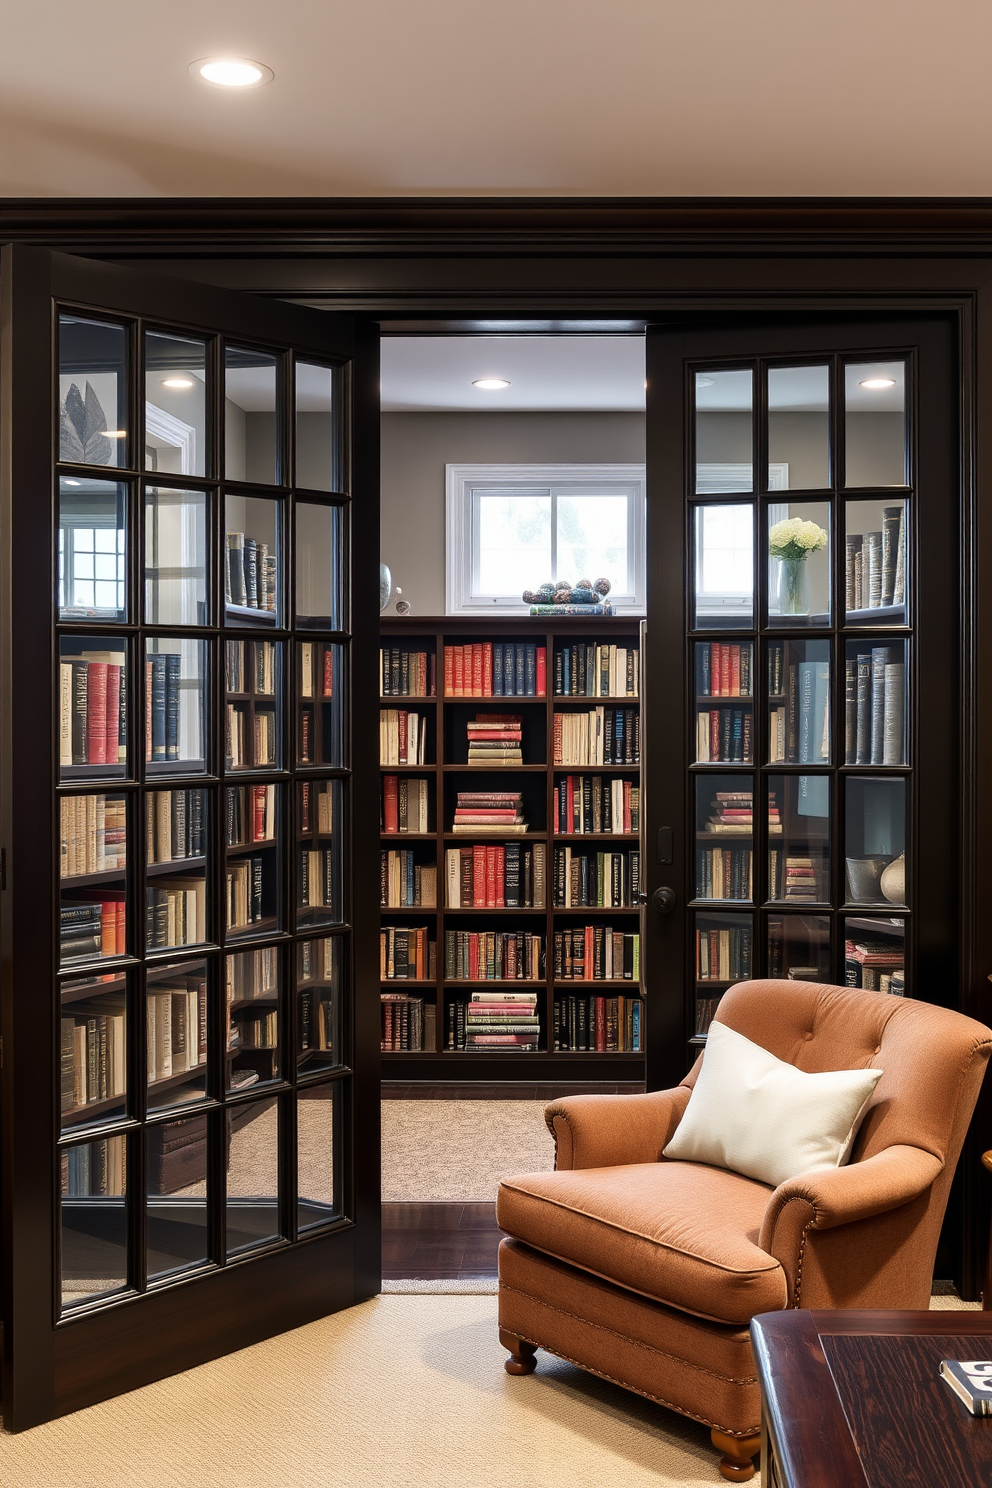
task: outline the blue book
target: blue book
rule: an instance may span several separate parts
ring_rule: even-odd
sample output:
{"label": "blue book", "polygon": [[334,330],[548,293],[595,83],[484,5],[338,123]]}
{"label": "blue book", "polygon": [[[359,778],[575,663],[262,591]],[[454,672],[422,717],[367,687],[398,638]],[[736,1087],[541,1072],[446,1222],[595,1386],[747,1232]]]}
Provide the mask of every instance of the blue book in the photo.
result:
{"label": "blue book", "polygon": [[512,696],[515,692],[515,680],[514,647],[512,643],[504,643],[503,650],[504,654],[503,667],[503,695]]}
{"label": "blue book", "polygon": [[565,647],[561,653],[563,660],[563,671],[562,694],[566,696],[571,695],[571,675],[572,671],[571,664],[571,647]]}
{"label": "blue book", "polygon": [[179,760],[180,683],[181,675],[181,653],[165,653],[165,756],[167,760]]}
{"label": "blue book", "polygon": [[735,708],[732,715],[732,729],[731,758],[733,762],[743,762],[743,712]]}
{"label": "blue book", "polygon": [[524,648],[525,654],[525,687],[527,696],[536,696],[536,644],[526,644]]}
{"label": "blue book", "polygon": [[622,710],[617,709],[614,715],[614,721],[613,738],[614,742],[612,763],[622,763],[624,758],[624,742],[625,716]]}
{"label": "blue book", "polygon": [[406,905],[413,906],[415,902],[415,869],[413,857],[413,853],[408,851],[406,854]]}
{"label": "blue book", "polygon": [[641,1004],[639,1000],[635,1000],[632,1005],[631,1014],[631,1043],[633,1051],[640,1051],[641,1044],[640,1041]]}
{"label": "blue book", "polygon": [[521,644],[516,644],[514,648],[515,652],[514,695],[519,696],[526,696],[525,675],[525,647]]}
{"label": "blue book", "polygon": [[499,696],[503,694],[503,645],[497,642],[493,647],[493,694]]}
{"label": "blue book", "polygon": [[151,672],[151,709],[152,761],[166,761],[166,656],[162,653],[150,655],[148,662]]}

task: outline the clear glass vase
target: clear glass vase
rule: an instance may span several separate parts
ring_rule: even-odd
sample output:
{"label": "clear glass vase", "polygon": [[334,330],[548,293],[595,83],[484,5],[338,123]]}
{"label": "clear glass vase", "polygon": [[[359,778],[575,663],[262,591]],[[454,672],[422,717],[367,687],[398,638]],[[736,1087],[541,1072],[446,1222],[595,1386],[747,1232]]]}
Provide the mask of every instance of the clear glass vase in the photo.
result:
{"label": "clear glass vase", "polygon": [[774,560],[777,567],[774,589],[778,615],[804,616],[809,614],[811,605],[809,578],[806,559],[779,558]]}

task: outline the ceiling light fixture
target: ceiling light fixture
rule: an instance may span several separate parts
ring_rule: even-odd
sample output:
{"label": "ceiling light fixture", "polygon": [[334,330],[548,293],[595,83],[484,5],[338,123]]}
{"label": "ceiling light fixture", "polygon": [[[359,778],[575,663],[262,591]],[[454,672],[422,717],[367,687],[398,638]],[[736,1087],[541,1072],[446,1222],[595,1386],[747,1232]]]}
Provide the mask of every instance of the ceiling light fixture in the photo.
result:
{"label": "ceiling light fixture", "polygon": [[868,390],[881,390],[895,386],[895,379],[887,377],[870,377],[859,381],[859,386]]}
{"label": "ceiling light fixture", "polygon": [[100,431],[103,437],[110,439],[124,439],[126,436],[126,430],[121,429],[115,430],[107,429]]}
{"label": "ceiling light fixture", "polygon": [[485,377],[473,381],[472,385],[481,390],[502,390],[508,387],[510,384],[509,380],[497,377]]}
{"label": "ceiling light fixture", "polygon": [[74,479],[70,478],[65,478],[64,484],[68,486],[77,487],[81,484],[79,480]]}
{"label": "ceiling light fixture", "polygon": [[192,76],[217,86],[232,88],[243,88],[255,86],[272,81],[274,77],[272,70],[263,64],[242,58],[213,57],[198,60],[191,63],[188,70]]}
{"label": "ceiling light fixture", "polygon": [[696,388],[706,388],[714,385],[715,379],[711,377],[704,376],[697,374],[696,381]]}
{"label": "ceiling light fixture", "polygon": [[173,389],[187,389],[194,385],[193,379],[187,377],[174,376],[163,379],[162,386]]}

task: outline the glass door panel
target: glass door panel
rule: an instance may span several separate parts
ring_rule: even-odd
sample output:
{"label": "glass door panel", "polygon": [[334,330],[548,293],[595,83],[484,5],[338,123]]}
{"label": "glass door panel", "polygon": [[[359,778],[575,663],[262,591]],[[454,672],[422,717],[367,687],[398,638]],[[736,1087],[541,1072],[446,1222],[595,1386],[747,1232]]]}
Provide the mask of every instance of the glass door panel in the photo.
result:
{"label": "glass door panel", "polygon": [[163,331],[145,331],[145,465],[147,470],[165,474],[206,476],[209,464],[207,406],[207,341]]}
{"label": "glass door panel", "polygon": [[162,486],[147,486],[145,493],[145,619],[148,624],[173,626],[186,625],[205,626],[210,618],[207,604],[208,564],[208,502],[205,492],[174,489]]}
{"label": "glass door panel", "polygon": [[767,368],[769,490],[816,490],[830,486],[831,457],[830,418],[830,365],[824,364]]}
{"label": "glass door panel", "polygon": [[695,594],[694,625],[697,630],[721,629],[727,627],[749,629],[753,622],[754,596],[753,555],[754,545],[754,506],[749,503],[729,505],[698,505],[695,509],[693,540],[694,546],[694,588]]}
{"label": "glass door panel", "polygon": [[60,481],[59,576],[59,615],[62,620],[102,620],[122,622],[127,619],[126,547],[129,486],[125,483],[80,476],[62,476]]}
{"label": "glass door panel", "polygon": [[910,509],[908,500],[874,499],[845,501],[845,600],[847,625],[905,624],[908,616],[907,589],[908,540]]}
{"label": "glass door panel", "polygon": [[695,415],[696,493],[705,494],[753,490],[753,370],[749,367],[743,369],[698,371],[695,375]]}
{"label": "glass door panel", "polygon": [[285,462],[281,447],[282,432],[279,402],[279,357],[270,353],[229,346],[226,351],[224,391],[225,425],[225,475],[227,480],[272,485],[280,481]]}
{"label": "glass door panel", "polygon": [[904,486],[910,484],[906,410],[907,404],[907,363],[902,360],[848,361],[844,369],[845,414],[844,422],[845,482],[846,487]]}
{"label": "glass door panel", "polygon": [[906,905],[906,779],[852,776],[847,779],[845,838],[845,857],[847,902],[856,904]]}
{"label": "glass door panel", "polygon": [[908,764],[908,745],[907,642],[889,638],[879,645],[875,637],[846,642],[845,683],[845,762],[850,765],[898,766]]}
{"label": "glass door panel", "polygon": [[801,981],[808,981],[829,983],[832,979],[831,926],[829,915],[769,914],[768,921],[767,967],[769,977]]}
{"label": "glass door panel", "polygon": [[128,375],[131,358],[127,329],[123,326],[65,313],[59,318],[59,381],[60,421],[59,460],[71,464],[122,467],[132,464],[128,426]]}
{"label": "glass door panel", "polygon": [[828,903],[830,899],[830,806],[831,777],[827,775],[767,775],[767,824],[769,847],[768,900],[793,903],[799,901]]}
{"label": "glass door panel", "polygon": [[768,604],[769,624],[780,626],[826,626],[830,624],[831,607],[830,504],[825,502],[790,502],[768,506]]}

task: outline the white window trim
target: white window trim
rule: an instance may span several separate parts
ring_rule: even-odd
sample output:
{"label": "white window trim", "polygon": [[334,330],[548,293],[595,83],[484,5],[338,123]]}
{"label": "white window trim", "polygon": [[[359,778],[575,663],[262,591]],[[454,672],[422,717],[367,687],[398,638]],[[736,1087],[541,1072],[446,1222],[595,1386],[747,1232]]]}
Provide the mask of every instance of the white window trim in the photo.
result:
{"label": "white window trim", "polygon": [[146,400],[146,435],[163,440],[166,445],[180,449],[180,474],[194,473],[196,460],[196,430],[169,412]]}
{"label": "white window trim", "polygon": [[[646,467],[642,464],[446,464],[446,614],[527,614],[530,608],[521,599],[472,597],[473,533],[473,490],[479,486],[532,488],[571,484],[577,486],[622,485],[633,496],[629,508],[628,550],[632,556],[634,591],[632,601],[616,604],[617,614],[644,615],[646,599]],[[521,588],[541,583],[547,576],[521,576]],[[595,579],[597,575],[571,575],[573,580],[583,576]]]}
{"label": "white window trim", "polygon": [[[707,462],[696,466],[696,494],[717,498],[704,504],[718,505],[720,496],[751,492],[753,488],[753,471],[751,463]],[[700,583],[700,555],[697,551],[696,560],[696,610],[698,615],[748,615],[752,612],[753,598],[750,592],[718,593],[702,590]],[[789,490],[789,466],[787,462],[768,462],[768,491],[780,491]],[[768,526],[787,515],[787,504],[768,504]]]}

